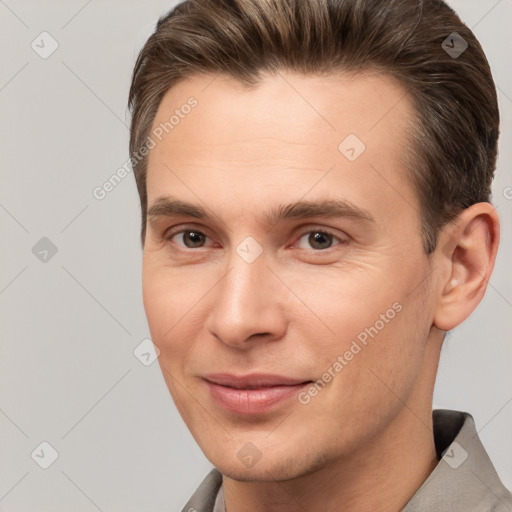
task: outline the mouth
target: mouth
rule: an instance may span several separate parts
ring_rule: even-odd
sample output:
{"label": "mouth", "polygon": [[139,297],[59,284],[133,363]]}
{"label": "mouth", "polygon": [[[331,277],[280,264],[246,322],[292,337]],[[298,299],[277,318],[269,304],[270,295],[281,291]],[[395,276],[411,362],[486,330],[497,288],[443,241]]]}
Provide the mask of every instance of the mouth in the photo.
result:
{"label": "mouth", "polygon": [[249,415],[260,414],[267,412],[279,405],[284,405],[286,401],[299,393],[302,388],[312,383],[312,380],[299,379],[280,375],[262,374],[251,374],[243,376],[237,376],[229,374],[211,374],[203,377],[209,390],[211,397],[216,404],[223,409],[233,413]]}

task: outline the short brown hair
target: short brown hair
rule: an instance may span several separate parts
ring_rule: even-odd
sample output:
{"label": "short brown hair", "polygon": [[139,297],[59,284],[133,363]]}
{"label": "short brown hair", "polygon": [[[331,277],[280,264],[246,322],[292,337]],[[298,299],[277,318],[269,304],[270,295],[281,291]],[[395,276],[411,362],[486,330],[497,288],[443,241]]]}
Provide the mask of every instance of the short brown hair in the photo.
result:
{"label": "short brown hair", "polygon": [[[284,69],[306,74],[353,73],[373,69],[395,78],[404,86],[413,102],[416,117],[407,154],[411,155],[407,166],[420,201],[423,243],[427,254],[435,250],[438,231],[462,210],[477,202],[489,201],[497,154],[499,115],[496,90],[485,54],[474,35],[449,6],[439,0],[189,0],[181,3],[159,19],[155,30],[141,50],[134,68],[128,103],[131,110],[130,154],[135,155],[149,135],[158,107],[165,93],[179,80],[201,73],[223,73],[249,85],[256,85],[262,74]],[[139,160],[132,159],[142,210],[141,238],[144,245],[147,207],[146,179],[147,159],[146,155]],[[461,55],[450,54],[442,45],[445,40],[454,47],[453,37],[459,37],[469,45]]]}

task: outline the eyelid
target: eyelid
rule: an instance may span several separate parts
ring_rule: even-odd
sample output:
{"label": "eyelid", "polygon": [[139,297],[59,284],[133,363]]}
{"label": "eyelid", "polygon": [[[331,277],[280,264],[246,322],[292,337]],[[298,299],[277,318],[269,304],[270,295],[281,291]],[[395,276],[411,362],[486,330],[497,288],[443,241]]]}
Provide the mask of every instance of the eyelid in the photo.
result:
{"label": "eyelid", "polygon": [[175,235],[185,231],[195,231],[200,232],[204,234],[206,234],[204,229],[202,228],[200,229],[192,225],[182,224],[178,225],[180,226],[174,226],[165,230],[163,234],[163,238],[167,238],[165,239],[171,238]]}

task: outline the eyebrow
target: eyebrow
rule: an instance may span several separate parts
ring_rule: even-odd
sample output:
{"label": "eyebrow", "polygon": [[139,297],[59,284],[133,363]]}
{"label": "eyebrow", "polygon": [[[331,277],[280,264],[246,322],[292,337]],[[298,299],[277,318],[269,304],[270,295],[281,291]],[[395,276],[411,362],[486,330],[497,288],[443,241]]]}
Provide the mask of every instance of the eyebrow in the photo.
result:
{"label": "eyebrow", "polygon": [[[349,218],[368,223],[375,223],[374,217],[367,211],[356,206],[346,200],[339,199],[335,200],[303,201],[280,205],[272,208],[263,215],[264,221],[269,225],[274,225],[285,220],[294,219],[304,219],[312,217],[338,218]],[[147,214],[149,222],[153,222],[160,217],[185,216],[200,219],[209,219],[213,218],[219,220],[217,216],[209,214],[207,210],[200,206],[180,200],[160,196],[149,208]]]}

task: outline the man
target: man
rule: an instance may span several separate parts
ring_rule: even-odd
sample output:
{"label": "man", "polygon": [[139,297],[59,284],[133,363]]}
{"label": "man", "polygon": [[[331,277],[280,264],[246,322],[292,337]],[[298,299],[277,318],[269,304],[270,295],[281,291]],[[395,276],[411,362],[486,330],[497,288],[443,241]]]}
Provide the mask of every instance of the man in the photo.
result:
{"label": "man", "polygon": [[499,119],[495,88],[484,52],[472,33],[443,2],[432,0],[198,0],[182,3],[160,20],[136,62],[129,98],[132,114],[130,149],[142,207],[143,282],[144,306],[164,377],[179,412],[207,458],[215,467],[182,510],[223,512],[298,511],[512,511],[512,496],[500,481],[480,441],[469,413],[431,409],[434,384],[444,334],[466,319],[482,299],[493,267],[499,242],[499,217],[488,199],[496,161]]}

